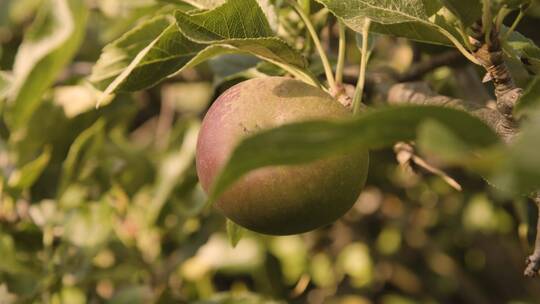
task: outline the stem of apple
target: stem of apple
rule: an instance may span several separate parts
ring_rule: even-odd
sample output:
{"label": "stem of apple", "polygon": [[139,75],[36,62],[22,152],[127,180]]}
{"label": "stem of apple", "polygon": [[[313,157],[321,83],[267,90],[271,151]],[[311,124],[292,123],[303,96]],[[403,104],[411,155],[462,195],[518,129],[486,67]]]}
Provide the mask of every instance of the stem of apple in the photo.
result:
{"label": "stem of apple", "polygon": [[322,46],[321,42],[313,25],[310,20],[309,16],[306,14],[295,0],[289,0],[288,2],[290,3],[303,21],[306,27],[312,38],[314,44],[318,52],[322,62],[325,71],[326,77],[330,87],[330,91],[337,91],[336,84],[333,74],[332,68],[329,61],[325,51]]}
{"label": "stem of apple", "polygon": [[343,81],[343,74],[345,62],[346,46],[346,30],[345,26],[341,20],[338,20],[339,32],[339,39],[338,60],[336,70],[335,80],[337,85],[341,85]]}
{"label": "stem of apple", "polygon": [[362,42],[361,55],[359,76],[353,100],[353,114],[358,114],[360,110],[362,103],[362,97],[365,85],[366,70],[367,66],[367,62],[369,58],[368,50],[369,36],[369,30],[371,22],[370,18],[366,18],[363,25],[362,34]]}

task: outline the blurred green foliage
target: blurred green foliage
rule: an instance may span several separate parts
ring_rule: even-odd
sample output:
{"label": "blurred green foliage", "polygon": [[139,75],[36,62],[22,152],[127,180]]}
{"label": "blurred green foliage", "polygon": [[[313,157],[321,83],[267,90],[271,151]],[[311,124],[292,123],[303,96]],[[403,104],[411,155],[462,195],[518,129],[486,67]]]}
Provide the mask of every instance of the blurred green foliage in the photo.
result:
{"label": "blurred green foliage", "polygon": [[[194,2],[210,8],[216,2],[133,0],[50,1],[34,0],[0,0],[0,8],[0,248],[0,303],[315,303],[355,304],[462,303],[535,303],[540,301],[540,281],[524,279],[521,274],[534,223],[532,206],[524,199],[511,200],[488,187],[480,177],[455,168],[448,169],[463,185],[462,193],[453,189],[438,176],[417,175],[398,166],[390,149],[373,151],[368,185],[352,211],[334,224],[306,234],[284,237],[262,236],[229,225],[230,234],[240,238],[234,248],[228,241],[225,217],[206,205],[207,198],[198,184],[194,164],[196,138],[202,116],[214,98],[233,84],[254,76],[283,74],[282,70],[245,54],[223,55],[194,68],[190,67],[159,85],[136,93],[120,93],[97,109],[94,105],[105,97],[86,80],[105,45],[159,11],[174,8],[191,8]],[[424,46],[382,35],[374,47],[372,67],[405,71],[422,52]],[[472,72],[467,67],[442,68],[425,77],[434,87],[458,96],[468,89],[454,76]],[[286,32],[285,41],[302,44],[293,38],[304,30],[300,22],[289,14],[281,15],[278,32]],[[70,24],[57,24],[46,17],[62,13],[64,3],[75,15]],[[540,5],[534,4],[524,24],[537,25]],[[60,31],[54,42],[34,33]],[[351,64],[357,64],[359,54],[353,47],[347,55]],[[319,29],[324,27],[329,14],[317,13]],[[8,103],[8,93],[18,101]],[[44,52],[41,43],[45,43],[51,52]],[[536,158],[538,151],[526,152]]]}

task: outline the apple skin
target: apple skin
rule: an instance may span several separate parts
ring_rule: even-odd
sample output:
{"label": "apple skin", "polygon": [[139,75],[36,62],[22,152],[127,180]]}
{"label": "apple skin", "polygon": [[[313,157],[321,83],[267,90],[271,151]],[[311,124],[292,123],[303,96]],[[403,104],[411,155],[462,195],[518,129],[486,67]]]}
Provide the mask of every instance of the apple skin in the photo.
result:
{"label": "apple skin", "polygon": [[[274,235],[285,235],[303,233],[331,223],[341,216],[352,207],[365,183],[368,170],[369,157],[367,150],[361,149],[348,153],[340,154],[299,165],[266,167],[254,170],[243,176],[219,198],[216,207],[229,219],[241,226],[260,233]],[[245,137],[258,131],[290,123],[316,119],[337,119],[351,117],[351,112],[322,90],[300,81],[282,77],[267,77],[247,80],[232,87],[223,93],[212,105],[203,120],[197,144],[196,163],[198,176],[203,189],[208,193],[216,176],[226,163],[236,145]]]}

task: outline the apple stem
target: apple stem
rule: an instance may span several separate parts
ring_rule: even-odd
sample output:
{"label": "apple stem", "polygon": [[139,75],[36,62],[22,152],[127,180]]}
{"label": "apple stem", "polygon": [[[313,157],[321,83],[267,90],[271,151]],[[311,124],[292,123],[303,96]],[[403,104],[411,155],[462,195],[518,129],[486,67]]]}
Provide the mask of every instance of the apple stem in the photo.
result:
{"label": "apple stem", "polygon": [[330,91],[333,92],[337,91],[336,82],[333,73],[333,71],[327,56],[322,46],[321,42],[313,25],[309,17],[303,10],[295,0],[289,0],[289,2],[298,14],[303,21],[308,31],[312,38],[314,44],[318,52],[323,65],[328,83],[330,87]]}
{"label": "apple stem", "polygon": [[337,85],[341,85],[343,81],[343,73],[345,64],[346,46],[346,28],[342,21],[338,19],[339,34],[339,38],[338,59],[336,68],[336,72],[335,79]]}
{"label": "apple stem", "polygon": [[369,18],[366,18],[363,25],[362,34],[362,42],[361,55],[359,76],[353,100],[353,114],[359,113],[362,103],[362,96],[364,91],[366,75],[367,62],[369,58],[368,49],[369,40],[368,42],[369,32],[371,21]]}

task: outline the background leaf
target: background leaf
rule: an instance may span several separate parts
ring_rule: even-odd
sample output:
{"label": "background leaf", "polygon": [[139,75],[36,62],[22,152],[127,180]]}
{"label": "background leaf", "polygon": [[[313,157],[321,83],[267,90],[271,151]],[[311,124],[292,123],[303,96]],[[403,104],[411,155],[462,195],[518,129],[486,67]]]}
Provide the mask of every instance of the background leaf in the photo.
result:
{"label": "background leaf", "polygon": [[13,69],[13,82],[9,100],[10,107],[9,112],[9,123],[11,128],[16,129],[24,126],[41,101],[44,91],[48,89],[62,69],[71,59],[83,38],[88,12],[83,0],[46,0],[42,5],[34,22],[27,32],[17,54]]}
{"label": "background leaf", "polygon": [[515,113],[519,115],[526,113],[528,109],[529,110],[537,109],[540,105],[540,77],[535,77],[529,84],[527,88],[526,88],[517,105],[515,108]]}
{"label": "background leaf", "polygon": [[462,21],[465,26],[469,26],[470,25],[481,17],[482,11],[482,3],[478,0],[441,0],[445,7],[446,7],[455,15]]}

